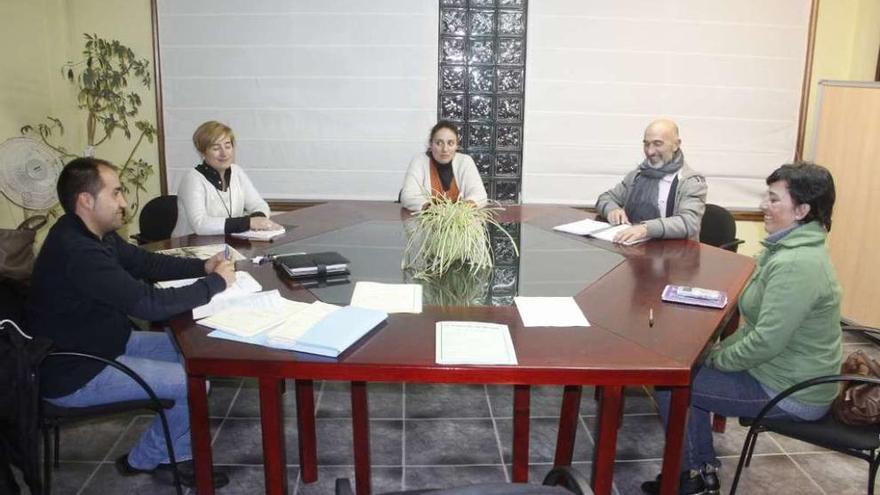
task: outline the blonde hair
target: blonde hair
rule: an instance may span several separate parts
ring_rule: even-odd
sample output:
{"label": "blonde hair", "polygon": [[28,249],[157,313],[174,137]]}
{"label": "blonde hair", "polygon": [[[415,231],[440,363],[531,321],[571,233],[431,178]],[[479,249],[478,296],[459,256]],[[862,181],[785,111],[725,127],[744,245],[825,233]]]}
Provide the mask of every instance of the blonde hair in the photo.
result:
{"label": "blonde hair", "polygon": [[221,122],[213,121],[207,121],[200,125],[195,131],[192,138],[195,149],[201,153],[205,153],[207,149],[222,137],[227,136],[231,141],[234,147],[235,143],[235,137],[231,128]]}

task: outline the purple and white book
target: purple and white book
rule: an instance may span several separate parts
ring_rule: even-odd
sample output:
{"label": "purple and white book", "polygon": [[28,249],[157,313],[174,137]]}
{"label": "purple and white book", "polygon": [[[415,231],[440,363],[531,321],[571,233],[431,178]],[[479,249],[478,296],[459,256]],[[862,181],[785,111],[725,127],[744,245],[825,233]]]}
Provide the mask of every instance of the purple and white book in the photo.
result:
{"label": "purple and white book", "polygon": [[716,308],[723,308],[727,305],[728,299],[727,294],[721,291],[693,287],[676,285],[670,285],[665,286],[661,297],[663,301],[680,303],[684,304]]}

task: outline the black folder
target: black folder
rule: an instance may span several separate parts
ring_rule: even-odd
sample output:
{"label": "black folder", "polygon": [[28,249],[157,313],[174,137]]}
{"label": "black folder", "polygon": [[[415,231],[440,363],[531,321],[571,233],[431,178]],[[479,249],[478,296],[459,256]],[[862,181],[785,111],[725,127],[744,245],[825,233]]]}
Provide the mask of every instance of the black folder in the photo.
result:
{"label": "black folder", "polygon": [[288,275],[293,278],[324,277],[331,275],[340,275],[348,273],[348,268],[349,260],[336,252],[321,252],[319,253],[302,253],[286,255],[278,255],[273,258],[274,263]]}

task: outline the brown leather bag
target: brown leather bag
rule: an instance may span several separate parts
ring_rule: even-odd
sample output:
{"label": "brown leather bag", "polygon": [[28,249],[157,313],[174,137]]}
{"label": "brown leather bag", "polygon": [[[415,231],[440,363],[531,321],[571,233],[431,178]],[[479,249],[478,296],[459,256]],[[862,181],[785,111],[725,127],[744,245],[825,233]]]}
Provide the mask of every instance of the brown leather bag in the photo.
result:
{"label": "brown leather bag", "polygon": [[48,221],[45,216],[39,215],[25,219],[15,230],[5,229],[0,229],[0,279],[7,279],[19,282],[27,281],[31,275],[35,258],[33,247],[37,231]]}
{"label": "brown leather bag", "polygon": [[[880,386],[866,383],[844,382],[840,393],[832,406],[832,414],[840,422],[851,425],[866,425],[880,423]],[[841,373],[849,375],[858,375],[876,378],[880,378],[880,363],[868,356],[863,351],[859,350],[850,354],[842,364]]]}

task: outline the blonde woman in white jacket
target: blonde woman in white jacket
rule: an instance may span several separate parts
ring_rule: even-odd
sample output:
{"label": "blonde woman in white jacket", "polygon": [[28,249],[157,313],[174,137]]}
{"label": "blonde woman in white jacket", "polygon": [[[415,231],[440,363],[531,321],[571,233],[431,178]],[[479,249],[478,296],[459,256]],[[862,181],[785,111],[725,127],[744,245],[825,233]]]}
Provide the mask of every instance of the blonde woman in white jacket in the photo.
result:
{"label": "blonde woman in white jacket", "polygon": [[481,178],[474,162],[470,156],[456,152],[459,145],[457,126],[448,121],[440,121],[431,129],[429,150],[414,157],[411,161],[405,176],[400,198],[403,206],[413,212],[429,207],[433,197],[446,196],[454,200],[469,202],[477,206],[484,206],[487,201],[487,195]]}
{"label": "blonde woman in white jacket", "polygon": [[215,235],[235,233],[250,230],[273,230],[281,227],[268,218],[270,214],[269,206],[261,197],[242,168],[235,164],[235,139],[232,129],[220,122],[208,121],[199,126],[192,137],[194,145],[204,160],[184,175],[178,189],[178,219],[172,236],[180,236],[194,233],[198,235]]}

